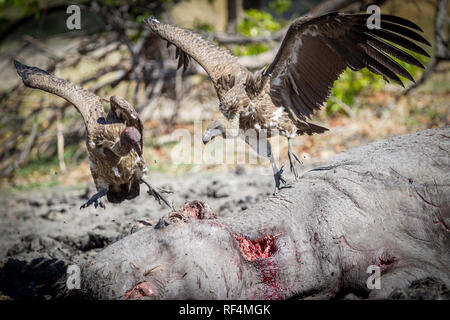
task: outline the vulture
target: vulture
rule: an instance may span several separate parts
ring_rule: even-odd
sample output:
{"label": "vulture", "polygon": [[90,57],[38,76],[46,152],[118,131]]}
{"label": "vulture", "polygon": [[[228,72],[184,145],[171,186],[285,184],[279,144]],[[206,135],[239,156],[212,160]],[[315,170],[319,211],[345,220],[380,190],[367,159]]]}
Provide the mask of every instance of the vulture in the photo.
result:
{"label": "vulture", "polygon": [[65,99],[76,108],[83,118],[87,134],[86,144],[90,162],[90,170],[98,192],[79,208],[82,209],[94,204],[95,208],[99,207],[106,208],[101,199],[105,194],[110,203],[119,203],[139,196],[140,184],[144,183],[149,188],[148,193],[153,196],[159,203],[163,202],[170,207],[168,202],[161,193],[167,193],[167,191],[159,188],[155,188],[146,181],[147,168],[142,154],[143,150],[143,124],[134,108],[123,98],[115,96],[110,97],[110,109],[106,116],[102,103],[103,99],[93,93],[67,81],[56,77],[36,67],[29,67],[15,60],[15,67],[25,86],[42,90],[56,95]]}
{"label": "vulture", "polygon": [[[219,109],[226,119],[216,120],[209,124],[203,136],[203,143],[207,143],[216,137],[233,138],[251,130],[259,146],[258,153],[270,159],[275,181],[275,192],[280,189],[280,182],[286,183],[282,176],[283,165],[279,170],[274,160],[268,138],[277,134],[288,138],[288,154],[291,170],[297,180],[296,160],[301,164],[301,159],[294,153],[292,141],[295,136],[304,134],[323,133],[329,129],[309,122],[314,112],[320,108],[330,94],[335,80],[348,68],[355,71],[365,68],[389,81],[404,85],[398,75],[413,81],[413,77],[397,62],[392,57],[413,65],[424,68],[420,61],[398,46],[428,57],[427,52],[413,41],[430,46],[429,42],[415,31],[423,32],[419,26],[409,20],[391,15],[382,15],[380,28],[370,29],[367,25],[369,14],[349,14],[333,12],[321,16],[313,17],[304,16],[296,19],[290,26],[272,63],[267,67],[253,73],[240,64],[237,58],[229,52],[201,38],[198,34],[178,27],[163,23],[152,17],[143,20],[147,27],[168,42],[166,46],[175,45],[178,67],[186,69],[191,58],[198,62],[205,70],[212,81],[219,99]],[[246,134],[245,140],[248,144],[252,137]]]}

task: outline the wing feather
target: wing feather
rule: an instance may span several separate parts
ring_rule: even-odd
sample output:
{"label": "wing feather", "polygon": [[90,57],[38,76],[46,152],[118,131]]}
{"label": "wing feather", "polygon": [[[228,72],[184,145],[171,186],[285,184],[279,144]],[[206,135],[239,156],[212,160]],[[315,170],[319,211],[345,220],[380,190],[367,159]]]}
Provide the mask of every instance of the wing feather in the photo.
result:
{"label": "wing feather", "polygon": [[359,30],[360,32],[364,34],[368,32],[376,36],[385,40],[393,42],[393,43],[417,53],[427,57],[430,57],[428,53],[422,48],[413,42],[407,39],[392,32],[386,30],[380,29],[376,29],[370,30],[370,32],[367,31],[367,28],[361,26]]}
{"label": "wing feather", "polygon": [[66,100],[74,106],[82,116],[89,136],[89,134],[97,124],[105,121],[104,116],[104,110],[101,98],[93,93],[70,82],[56,77],[43,70],[36,67],[31,67],[14,60],[15,67],[24,84],[29,87],[39,89],[56,95]]}
{"label": "wing feather", "polygon": [[408,20],[396,16],[386,15],[381,15],[381,29],[369,29],[366,24],[367,14],[348,14],[330,13],[319,17],[301,17],[292,23],[281,45],[273,62],[267,69],[264,75],[270,75],[270,95],[275,105],[286,107],[291,113],[301,120],[305,120],[311,116],[314,111],[319,109],[330,94],[335,80],[344,72],[347,67],[355,71],[360,70],[365,67],[372,72],[380,75],[387,81],[391,80],[403,86],[402,81],[398,75],[414,81],[409,72],[394,60],[391,56],[403,61],[424,68],[421,62],[396,46],[405,48],[425,56],[429,56],[427,52],[411,40],[430,45],[428,41],[413,30],[421,31],[420,27]]}
{"label": "wing feather", "polygon": [[[149,28],[163,39],[169,42],[166,46],[174,45],[176,48],[176,57],[178,60],[178,68],[183,67],[185,71],[188,66],[190,58],[198,62],[205,70],[217,88],[219,80],[223,77],[225,79],[231,79],[232,76],[240,73],[244,68],[239,65],[237,57],[232,56],[229,51],[221,48],[208,41],[204,40],[200,35],[191,31],[167,24],[162,23],[152,17],[144,21]],[[224,84],[230,86],[229,82]]]}
{"label": "wing feather", "polygon": [[417,66],[417,67],[424,68],[423,64],[421,62],[411,55],[386,42],[381,39],[379,39],[370,34],[366,33],[365,35],[369,40],[365,41],[375,48],[384,52],[392,56],[409,64]]}

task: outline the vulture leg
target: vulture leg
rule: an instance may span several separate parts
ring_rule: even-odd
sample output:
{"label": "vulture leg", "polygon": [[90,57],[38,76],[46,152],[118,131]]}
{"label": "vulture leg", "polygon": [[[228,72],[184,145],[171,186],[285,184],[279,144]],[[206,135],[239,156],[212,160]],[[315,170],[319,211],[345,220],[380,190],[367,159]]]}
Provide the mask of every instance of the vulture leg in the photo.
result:
{"label": "vulture leg", "polygon": [[108,190],[106,189],[101,189],[100,191],[95,194],[85,203],[80,207],[80,210],[90,206],[93,202],[96,209],[99,206],[104,209],[105,209],[105,206],[101,200],[98,200],[102,197],[106,195]]}
{"label": "vulture leg", "polygon": [[273,193],[274,195],[281,189],[280,184],[281,181],[284,184],[286,184],[286,180],[282,177],[283,169],[284,165],[282,164],[280,169],[278,169],[278,168],[273,157],[273,154],[271,154],[270,157],[270,159],[273,171],[275,183],[275,188]]}
{"label": "vulture leg", "polygon": [[292,140],[291,138],[288,138],[288,153],[290,164],[290,168],[291,172],[294,174],[296,180],[298,180],[298,173],[295,165],[295,161],[296,161],[301,165],[303,165],[302,161],[300,159],[293,149]]}
{"label": "vulture leg", "polygon": [[283,169],[284,165],[282,164],[280,169],[279,170],[277,166],[271,149],[271,145],[269,141],[267,139],[267,150],[268,156],[270,160],[273,171],[275,183],[275,188],[273,193],[274,195],[281,189],[280,184],[280,182],[284,184],[286,184],[286,180],[282,177]]}
{"label": "vulture leg", "polygon": [[257,135],[255,136],[250,133],[252,132],[247,132],[245,136],[243,137],[245,142],[257,152],[259,156],[269,158],[271,163],[272,168],[275,182],[275,188],[273,194],[277,194],[277,191],[281,189],[280,185],[281,183],[286,184],[286,180],[282,177],[283,169],[283,165],[278,169],[271,149],[271,145],[267,138],[262,138]]}
{"label": "vulture leg", "polygon": [[142,183],[144,183],[149,189],[147,193],[150,195],[152,195],[159,204],[161,204],[161,199],[168,207],[173,208],[162,194],[163,193],[172,193],[172,192],[159,188],[154,187],[146,181],[142,179],[141,178]]}

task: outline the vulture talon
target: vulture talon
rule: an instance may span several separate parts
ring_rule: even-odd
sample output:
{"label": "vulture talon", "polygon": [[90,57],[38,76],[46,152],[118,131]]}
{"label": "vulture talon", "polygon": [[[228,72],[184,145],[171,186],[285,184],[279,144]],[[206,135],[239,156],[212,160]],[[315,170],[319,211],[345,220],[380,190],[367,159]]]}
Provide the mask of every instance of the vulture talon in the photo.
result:
{"label": "vulture talon", "polygon": [[95,200],[94,202],[94,206],[95,208],[99,207],[105,209],[106,209],[106,208],[104,204],[101,200]]}
{"label": "vulture talon", "polygon": [[149,196],[150,195],[153,196],[158,203],[159,204],[161,204],[161,199],[168,207],[172,207],[171,206],[167,200],[161,193],[170,193],[165,190],[159,189],[159,191],[153,188],[148,191]]}
{"label": "vulture talon", "polygon": [[174,192],[160,188],[153,187],[153,186],[144,180],[140,180],[148,187],[149,190],[146,192],[150,195],[153,196],[158,203],[161,204],[161,199],[169,208],[173,208],[172,207],[167,200],[162,194],[162,193],[166,193],[169,194]]}
{"label": "vulture talon", "polygon": [[89,200],[80,207],[80,210],[88,207],[93,204],[96,209],[99,206],[104,209],[105,209],[105,206],[101,200],[99,200],[99,199],[107,194],[107,189],[101,189],[98,193],[94,194]]}
{"label": "vulture talon", "polygon": [[280,169],[276,172],[274,174],[275,184],[275,188],[273,194],[274,196],[280,189],[281,191],[280,181],[284,185],[286,184],[286,180],[282,177],[282,174],[284,170],[284,165],[282,165]]}

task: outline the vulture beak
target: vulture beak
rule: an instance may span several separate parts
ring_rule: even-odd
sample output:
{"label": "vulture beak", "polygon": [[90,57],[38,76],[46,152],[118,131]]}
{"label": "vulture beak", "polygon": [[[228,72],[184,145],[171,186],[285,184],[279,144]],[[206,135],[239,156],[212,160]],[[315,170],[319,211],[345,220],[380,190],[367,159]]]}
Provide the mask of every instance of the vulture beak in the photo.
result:
{"label": "vulture beak", "polygon": [[142,150],[139,144],[140,143],[134,143],[132,146],[132,148],[136,151],[139,156],[142,156]]}
{"label": "vulture beak", "polygon": [[206,145],[210,140],[211,142],[211,137],[207,133],[206,131],[205,134],[203,136],[202,140],[204,145]]}
{"label": "vulture beak", "polygon": [[213,130],[209,130],[205,131],[205,132],[202,139],[203,140],[203,144],[205,144],[205,145],[211,141],[217,136],[221,135],[223,133],[218,129],[211,129]]}

